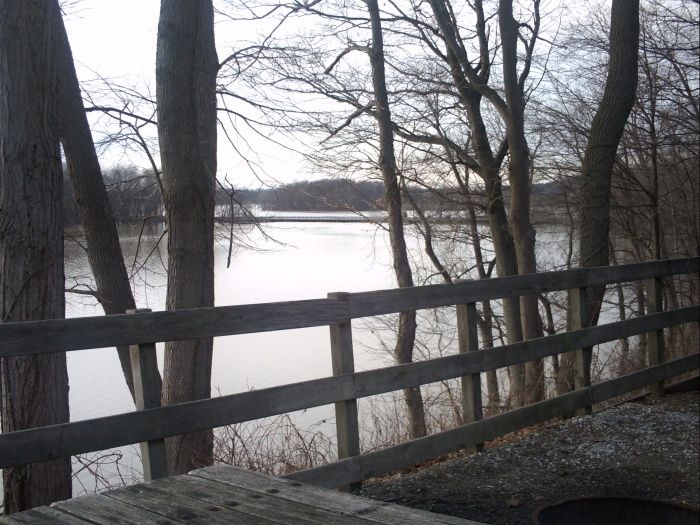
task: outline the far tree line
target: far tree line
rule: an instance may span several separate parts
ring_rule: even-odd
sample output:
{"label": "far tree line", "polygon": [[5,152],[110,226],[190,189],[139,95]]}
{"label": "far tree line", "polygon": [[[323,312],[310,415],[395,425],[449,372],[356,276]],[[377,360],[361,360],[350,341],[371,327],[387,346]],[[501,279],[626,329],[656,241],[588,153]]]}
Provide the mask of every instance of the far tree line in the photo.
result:
{"label": "far tree line", "polygon": [[[234,202],[234,217],[241,214],[243,209],[251,210],[256,207],[265,211],[331,212],[347,211],[356,212],[381,211],[386,209],[384,183],[377,180],[363,180],[357,181],[346,178],[325,178],[314,180],[305,180],[256,189],[227,187],[223,184],[218,185],[215,196],[218,218],[229,219],[231,202]],[[159,219],[164,220],[164,206],[157,179],[152,170],[135,166],[118,165],[102,170],[110,206],[115,220],[118,224],[135,224],[146,220]],[[410,195],[408,210],[411,206],[427,211],[459,211],[464,208],[459,199],[464,197],[459,187],[426,188],[421,186],[408,186],[404,191]],[[553,212],[566,213],[567,203],[565,192],[570,200],[576,198],[576,180],[565,183],[561,181],[533,184],[532,190],[533,206],[542,215],[552,216]],[[64,185],[63,216],[64,226],[81,226],[80,212],[67,171],[64,169]],[[476,187],[471,192],[471,198],[485,203],[485,196],[480,188]],[[507,186],[504,190],[505,199],[509,198],[510,191]],[[453,200],[445,199],[452,194]]]}

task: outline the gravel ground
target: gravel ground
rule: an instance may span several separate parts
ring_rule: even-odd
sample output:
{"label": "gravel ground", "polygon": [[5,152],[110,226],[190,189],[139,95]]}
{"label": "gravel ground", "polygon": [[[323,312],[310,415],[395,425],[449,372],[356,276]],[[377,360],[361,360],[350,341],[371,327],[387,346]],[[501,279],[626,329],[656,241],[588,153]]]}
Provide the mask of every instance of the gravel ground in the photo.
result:
{"label": "gravel ground", "polygon": [[699,393],[692,392],[657,398],[649,396],[639,401],[622,404],[591,415],[537,427],[488,445],[484,452],[474,455],[449,458],[426,467],[407,471],[367,483],[357,494],[376,499],[468,519],[492,525],[531,524],[534,508],[566,498],[599,495],[644,497],[699,506]]}

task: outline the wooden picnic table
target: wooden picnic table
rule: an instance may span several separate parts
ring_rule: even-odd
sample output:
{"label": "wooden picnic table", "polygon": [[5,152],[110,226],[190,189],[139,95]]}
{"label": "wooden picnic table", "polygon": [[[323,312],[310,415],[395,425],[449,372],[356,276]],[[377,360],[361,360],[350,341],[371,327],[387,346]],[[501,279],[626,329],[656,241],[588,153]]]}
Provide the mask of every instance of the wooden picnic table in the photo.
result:
{"label": "wooden picnic table", "polygon": [[1,518],[1,525],[79,525],[94,524],[117,525],[240,524],[282,524],[289,525],[306,524],[329,525],[361,524],[410,525],[442,524],[449,525],[482,525],[475,522],[382,502],[229,466],[215,466],[196,470],[186,475],[171,477],[120,488],[108,492],[80,497]]}

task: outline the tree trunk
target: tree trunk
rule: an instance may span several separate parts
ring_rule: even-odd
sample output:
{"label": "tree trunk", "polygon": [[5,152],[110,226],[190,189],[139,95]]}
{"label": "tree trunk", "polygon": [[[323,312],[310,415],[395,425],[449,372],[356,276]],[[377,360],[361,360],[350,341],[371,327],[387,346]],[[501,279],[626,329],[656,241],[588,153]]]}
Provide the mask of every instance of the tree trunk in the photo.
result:
{"label": "tree trunk", "polygon": [[[487,213],[497,264],[498,276],[517,275],[518,271],[516,252],[512,230],[504,205],[501,174],[502,155],[494,156],[481,111],[481,100],[485,93],[489,93],[489,100],[500,115],[505,105],[498,98],[498,94],[488,86],[491,53],[487,48],[489,38],[486,34],[482,2],[477,0],[473,5],[477,15],[476,31],[480,48],[480,61],[478,73],[469,61],[457,28],[451,15],[454,11],[446,0],[431,0],[430,5],[446,46],[445,57],[451,71],[454,84],[466,109],[475,158],[480,167],[477,172],[486,185]],[[513,298],[503,299],[503,309],[507,338],[510,344],[522,341],[523,333],[519,301]],[[508,368],[510,386],[509,393],[510,405],[518,407],[524,404],[524,378],[523,365],[515,365]]]}
{"label": "tree trunk", "polygon": [[[211,0],[162,0],[157,40],[156,85],[158,127],[163,173],[164,200],[168,230],[168,283],[166,305],[168,310],[214,306],[214,200],[216,169],[216,78],[218,65],[215,47],[213,8]],[[163,384],[163,404],[167,405],[211,397],[211,366],[213,342],[211,338],[166,343]],[[213,434],[211,430],[168,439],[167,445],[170,474],[181,474],[198,467],[211,464],[213,460]]]}
{"label": "tree trunk", "polygon": [[[487,216],[496,258],[496,268],[498,276],[518,275],[515,245],[505,208],[500,177],[496,169],[489,168],[484,170],[486,177]],[[509,344],[514,344],[523,340],[523,331],[521,323],[521,308],[517,298],[503,298],[502,303],[507,339]],[[517,408],[523,406],[525,401],[524,366],[520,364],[509,366],[508,371],[510,386],[509,393],[510,405]]]}
{"label": "tree trunk", "polygon": [[[123,314],[128,310],[136,307],[121,249],[116,225],[107,194],[82,99],[69,41],[59,12],[53,18],[53,29],[57,37],[56,67],[60,76],[59,90],[60,104],[59,134],[62,141],[69,174],[80,213],[86,239],[88,259],[97,285],[97,297],[106,314]],[[120,361],[127,385],[133,397],[134,393],[129,350],[127,346],[117,348]]]}
{"label": "tree trunk", "polygon": [[[506,136],[508,141],[509,161],[509,177],[511,193],[511,214],[510,218],[516,250],[518,273],[522,275],[536,273],[535,240],[535,232],[530,219],[530,161],[524,123],[525,100],[517,69],[518,60],[517,47],[519,39],[519,26],[513,15],[512,0],[499,0],[499,21],[502,45],[504,90],[507,104]],[[521,322],[525,341],[543,336],[539,317],[537,295],[529,295],[520,297]],[[529,404],[544,399],[543,360],[536,360],[525,364],[525,403]]]}
{"label": "tree trunk", "polygon": [[[482,251],[475,208],[471,196],[468,183],[468,172],[464,184],[460,184],[463,192],[467,198],[467,227],[470,234],[479,279],[489,278],[484,268],[485,264]],[[482,304],[482,317],[478,324],[481,336],[482,348],[491,350],[494,346],[493,327],[494,313],[489,300],[484,300]],[[500,410],[501,401],[496,370],[489,370],[485,373],[488,399],[486,408],[487,415],[496,415]]]}
{"label": "tree trunk", "polygon": [[[391,118],[384,68],[384,55],[382,30],[377,0],[368,0],[367,5],[370,16],[372,31],[372,43],[370,53],[374,91],[376,99],[380,146],[379,162],[384,182],[393,265],[399,287],[410,287],[414,285],[405,242],[402,213],[402,202],[396,166]],[[416,329],[416,315],[414,311],[400,313],[395,358],[397,364],[412,363]],[[413,439],[427,435],[424,410],[420,388],[416,387],[403,390],[408,413],[410,438]]]}
{"label": "tree trunk", "polygon": [[[0,289],[2,322],[20,322],[64,317],[64,287],[63,230],[61,213],[62,173],[58,132],[56,128],[58,76],[55,64],[56,33],[52,25],[52,17],[60,16],[57,1],[0,0],[0,140],[2,155],[0,167]],[[2,397],[2,431],[7,432],[69,422],[68,385],[65,352],[43,355],[2,359],[0,366]],[[56,460],[4,469],[3,476],[5,513],[12,513],[71,497],[71,468],[70,457]]]}
{"label": "tree trunk", "polygon": [[[487,203],[487,217],[496,259],[496,268],[498,276],[518,275],[518,270],[515,244],[505,206],[500,172],[501,164],[492,154],[487,132],[481,114],[481,95],[472,90],[464,90],[462,95],[467,97],[465,100],[476,158],[481,167],[481,176],[485,184]],[[508,343],[513,344],[523,340],[523,334],[519,301],[515,298],[504,298],[502,303]],[[524,374],[524,365],[512,365],[508,370],[510,386],[509,393],[510,405],[516,407],[523,406],[525,397]]]}
{"label": "tree trunk", "polygon": [[[607,266],[609,262],[609,239],[611,184],[613,167],[618,146],[635,100],[638,72],[639,24],[639,0],[613,0],[611,14],[610,39],[610,59],[607,79],[600,105],[593,119],[583,162],[580,207],[580,266],[585,267]],[[589,321],[591,325],[597,324],[605,287],[591,287],[588,291]]]}

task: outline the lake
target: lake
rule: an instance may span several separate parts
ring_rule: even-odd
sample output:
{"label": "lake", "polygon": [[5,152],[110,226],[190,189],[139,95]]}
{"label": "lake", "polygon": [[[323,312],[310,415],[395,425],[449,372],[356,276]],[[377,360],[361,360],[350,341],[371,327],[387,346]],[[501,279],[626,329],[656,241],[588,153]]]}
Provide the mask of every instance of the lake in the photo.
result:
{"label": "lake", "polygon": [[[321,298],[332,292],[357,292],[395,287],[387,231],[371,223],[295,223],[266,223],[262,231],[252,226],[243,226],[235,230],[238,237],[230,265],[227,269],[228,247],[224,231],[216,248],[216,306]],[[212,380],[212,395],[223,395],[328,376],[332,374],[328,328],[319,327],[276,332],[215,338]],[[68,352],[71,417],[74,421],[132,411],[134,406],[124,382],[115,349]],[[166,242],[161,239],[162,227],[157,226],[144,232],[138,227],[121,227],[120,236],[128,271],[132,274],[137,307],[164,310],[166,275]],[[391,348],[391,331],[377,326],[363,329],[363,321],[353,321],[356,370],[364,370],[389,364],[391,354],[377,350],[379,337],[384,337]],[[66,243],[66,268],[67,288],[76,283],[92,283],[86,253],[76,242]],[[332,405],[312,409],[293,415],[297,424],[334,433]],[[102,315],[102,310],[95,300],[85,295],[67,294],[67,317]],[[439,353],[454,353],[456,343],[453,336],[444,334],[443,327],[428,334],[422,348]],[[555,232],[539,233],[540,250],[550,263],[559,258],[565,234]],[[75,493],[103,488],[95,479],[91,468],[74,462],[77,473]],[[120,469],[128,471],[141,469],[135,447],[122,447]],[[417,236],[410,236],[408,240],[413,259],[423,258],[422,247]],[[99,473],[115,481],[115,467],[107,455]],[[446,260],[464,258],[467,254],[450,249],[443,255]],[[94,458],[105,454],[97,453],[88,456]],[[424,284],[419,275],[415,283]]]}
{"label": "lake", "polygon": [[[216,244],[215,288],[216,306],[320,298],[337,291],[356,292],[394,287],[387,232],[370,223],[317,223],[277,223],[264,225],[264,232],[246,225],[236,233],[242,237],[237,244],[249,246],[236,248],[230,265],[227,269],[228,245],[223,238]],[[215,338],[212,380],[212,395],[223,395],[328,376],[332,374],[328,328],[319,327],[287,331]],[[123,378],[114,348],[68,352],[71,420],[75,421],[132,411],[134,406]],[[140,227],[121,227],[120,236],[128,271],[133,274],[135,296],[138,308],[164,309],[166,285],[165,239],[157,242],[163,230],[157,227],[142,233]],[[67,288],[78,282],[91,283],[91,273],[85,252],[76,242],[66,243],[66,268]],[[89,296],[68,293],[66,315],[70,317],[102,315],[102,308]],[[357,343],[356,354],[358,370],[379,366],[383,361]],[[333,417],[333,407],[320,407],[296,416],[305,425]],[[140,464],[130,450],[121,450],[127,455],[122,461],[140,470]],[[90,483],[89,475],[83,471],[81,478],[83,483]],[[355,338],[363,338],[363,331],[356,330]]]}
{"label": "lake", "polygon": [[[264,235],[257,229],[248,229],[246,241],[256,249],[239,248],[233,256],[231,267],[226,267],[228,247],[221,243],[216,246],[216,306],[320,298],[337,291],[356,292],[393,287],[393,280],[386,235],[370,223],[286,223],[266,226]],[[212,388],[223,394],[322,377],[331,373],[327,327],[215,338]],[[122,412],[133,408],[114,349],[68,352],[68,362],[71,385],[71,419],[76,420]],[[160,232],[152,230],[139,246],[138,228],[123,228],[121,232],[122,248],[129,267],[141,268],[134,276],[137,307],[163,311],[165,303],[165,261],[154,252],[144,264],[144,255],[152,252]],[[85,252],[73,243],[66,246],[66,276],[80,276],[83,280],[91,274]],[[67,294],[67,317],[102,315],[101,306],[82,295]],[[161,241],[161,250],[165,251],[165,241]]]}

